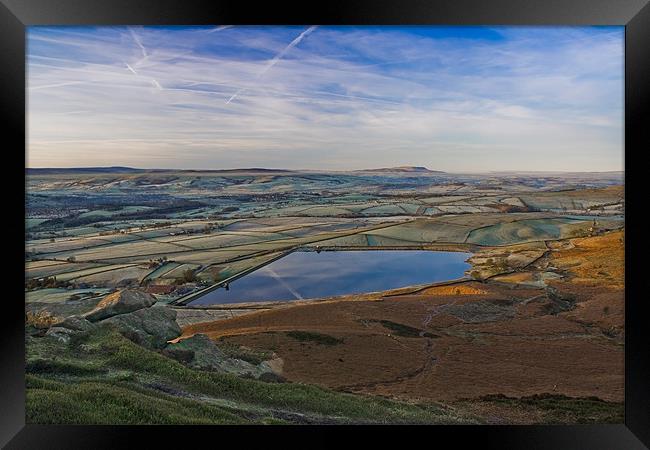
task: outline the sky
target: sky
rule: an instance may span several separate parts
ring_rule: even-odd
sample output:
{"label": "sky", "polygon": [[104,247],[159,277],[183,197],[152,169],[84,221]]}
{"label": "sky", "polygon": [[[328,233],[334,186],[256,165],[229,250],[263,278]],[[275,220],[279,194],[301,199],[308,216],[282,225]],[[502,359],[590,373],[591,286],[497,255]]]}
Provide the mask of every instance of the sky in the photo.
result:
{"label": "sky", "polygon": [[263,26],[218,26],[190,27],[29,27],[27,33],[27,167],[129,166],[142,168],[219,169],[254,167],[325,170],[346,170],[399,166],[421,166],[450,172],[523,171],[620,171],[624,169],[624,27]]}

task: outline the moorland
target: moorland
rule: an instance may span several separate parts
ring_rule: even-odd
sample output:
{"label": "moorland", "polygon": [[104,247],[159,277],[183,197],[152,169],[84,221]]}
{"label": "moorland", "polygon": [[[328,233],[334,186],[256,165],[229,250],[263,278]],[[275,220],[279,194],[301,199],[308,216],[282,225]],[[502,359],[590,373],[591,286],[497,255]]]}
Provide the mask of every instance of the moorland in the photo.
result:
{"label": "moorland", "polygon": [[[27,418],[31,423],[584,423],[623,422],[624,266],[624,188],[622,173],[522,173],[452,174],[419,167],[399,167],[340,172],[300,171],[260,168],[206,171],[115,168],[27,169],[25,264],[27,368]],[[238,285],[245,277],[294,252],[353,251],[421,250],[469,253],[467,271],[452,279],[333,297],[269,301],[246,298],[227,304],[196,301],[212,291]]]}

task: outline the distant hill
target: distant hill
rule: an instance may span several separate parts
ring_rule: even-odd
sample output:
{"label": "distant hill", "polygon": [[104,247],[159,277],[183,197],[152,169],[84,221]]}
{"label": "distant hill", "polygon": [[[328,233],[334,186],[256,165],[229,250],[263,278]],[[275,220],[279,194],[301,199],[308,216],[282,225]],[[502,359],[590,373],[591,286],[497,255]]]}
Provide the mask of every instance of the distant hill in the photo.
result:
{"label": "distant hill", "polygon": [[291,173],[296,171],[284,169],[277,169],[255,168],[242,168],[240,169],[224,169],[216,170],[218,169],[212,170],[187,170],[187,172],[207,172],[230,173],[279,173],[277,172],[284,173]]}
{"label": "distant hill", "polygon": [[357,172],[363,172],[386,173],[396,173],[394,172],[403,173],[446,173],[442,171],[434,171],[422,166],[399,166],[397,167],[384,168],[370,169],[365,169],[354,171]]}
{"label": "distant hill", "polygon": [[252,168],[212,170],[186,169],[144,169],[116,166],[109,167],[90,167],[68,168],[26,168],[26,174],[31,175],[64,174],[103,174],[108,173],[115,174],[119,173],[128,174],[159,172],[190,173],[244,173],[248,174],[263,173],[290,173],[290,170],[278,169]]}
{"label": "distant hill", "polygon": [[90,167],[68,168],[26,168],[26,174],[30,174],[34,175],[41,174],[63,174],[86,173],[139,173],[146,172],[146,169],[141,169],[118,166],[113,166],[111,167]]}
{"label": "distant hill", "polygon": [[[176,173],[214,173],[237,174],[260,174],[312,172],[315,170],[296,170],[261,168],[257,167],[247,168],[223,169],[147,169],[118,166],[111,166],[109,167],[85,167],[63,168],[26,168],[26,174],[31,175],[66,174],[128,174],[151,173],[169,172]],[[353,170],[352,173],[395,173],[432,174],[436,173],[441,174],[446,172],[429,170],[428,168],[419,166],[399,166],[397,167]],[[317,172],[329,173],[325,170]]]}

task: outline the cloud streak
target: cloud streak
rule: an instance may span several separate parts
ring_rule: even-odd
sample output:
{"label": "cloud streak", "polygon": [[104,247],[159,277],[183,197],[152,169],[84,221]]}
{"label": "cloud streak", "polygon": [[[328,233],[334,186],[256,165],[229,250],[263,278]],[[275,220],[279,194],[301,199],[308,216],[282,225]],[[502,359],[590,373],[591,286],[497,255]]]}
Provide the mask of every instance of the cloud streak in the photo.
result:
{"label": "cloud streak", "polygon": [[[419,165],[449,171],[522,170],[622,170],[623,164],[623,33],[621,28],[560,28],[502,27],[491,29],[498,39],[488,40],[441,36],[422,27],[319,27],[316,34],[314,28],[229,26],[215,35],[212,27],[141,27],[136,30],[129,27],[32,27],[28,29],[28,166],[111,165],[180,168],[229,168],[249,166],[330,169],[355,169],[372,166]],[[226,103],[233,93],[245,93]]]}
{"label": "cloud streak", "polygon": [[232,28],[232,25],[221,25],[223,26],[218,26],[209,30],[205,31],[205,33],[210,34],[228,29],[228,28]]}
{"label": "cloud streak", "polygon": [[[159,90],[163,90],[162,86],[159,83],[156,79],[152,78],[148,78],[150,82],[153,86]],[[134,75],[139,77],[140,76],[138,72],[130,65],[126,62],[125,64],[128,70],[134,74]]]}
{"label": "cloud streak", "polygon": [[129,31],[134,41],[141,51],[143,56],[143,60],[147,58],[149,56],[146,49],[143,45],[140,39],[133,29],[129,27]]}
{"label": "cloud streak", "polygon": [[[299,44],[306,36],[314,31],[318,26],[311,26],[301,33],[293,40],[280,52],[271,59],[271,60],[257,76],[258,80],[260,78],[265,74],[282,59],[287,52]],[[226,101],[226,105],[230,103],[246,89],[241,88]]]}

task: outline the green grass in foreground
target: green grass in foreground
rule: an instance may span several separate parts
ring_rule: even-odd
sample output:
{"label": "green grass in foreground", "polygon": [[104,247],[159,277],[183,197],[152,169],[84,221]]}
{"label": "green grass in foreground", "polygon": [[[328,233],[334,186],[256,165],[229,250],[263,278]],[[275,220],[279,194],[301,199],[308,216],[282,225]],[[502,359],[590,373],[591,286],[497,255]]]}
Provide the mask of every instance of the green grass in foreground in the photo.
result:
{"label": "green grass in foreground", "polygon": [[30,423],[104,424],[205,424],[246,423],[242,418],[227,411],[222,408],[137,387],[132,383],[102,380],[68,383],[49,380],[28,374],[27,379],[27,418]]}
{"label": "green grass in foreground", "polygon": [[472,422],[450,409],[432,405],[424,406],[398,402],[379,398],[339,393],[313,386],[294,383],[267,383],[226,374],[191,369],[159,353],[137,346],[113,330],[102,328],[91,333],[79,335],[66,345],[49,338],[29,338],[27,344],[27,423],[141,424],[154,423],[193,423],[200,424],[223,423],[465,423]]}
{"label": "green grass in foreground", "polygon": [[518,398],[514,398],[501,395],[491,395],[480,397],[481,401],[514,408],[523,408],[540,412],[543,418],[541,423],[548,424],[587,423],[606,423],[619,424],[624,422],[624,403],[607,402],[595,397],[574,398],[562,395],[546,393]]}
{"label": "green grass in foreground", "polygon": [[230,343],[221,338],[217,343],[218,347],[227,355],[230,357],[246,361],[256,365],[264,361],[272,358],[274,352],[266,350],[267,351],[242,346]]}

